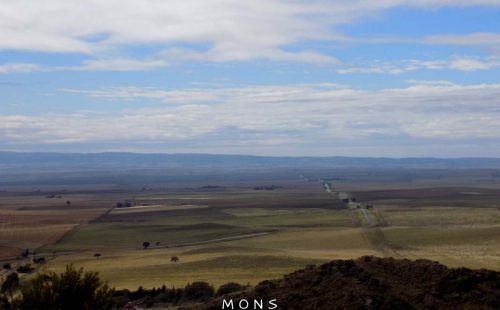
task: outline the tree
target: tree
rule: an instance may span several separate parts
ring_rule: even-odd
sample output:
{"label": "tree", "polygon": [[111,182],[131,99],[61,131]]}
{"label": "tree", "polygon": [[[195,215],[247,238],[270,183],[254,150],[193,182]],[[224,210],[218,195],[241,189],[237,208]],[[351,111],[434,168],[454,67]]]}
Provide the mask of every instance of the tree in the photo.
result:
{"label": "tree", "polygon": [[147,241],[143,242],[142,244],[145,250],[146,249],[150,246],[150,243]]}
{"label": "tree", "polygon": [[66,203],[67,205],[71,205],[71,201],[67,200],[69,201],[66,201]]}
{"label": "tree", "polygon": [[179,260],[180,259],[176,256],[172,256],[171,258],[171,262],[178,262]]}
{"label": "tree", "polygon": [[191,284],[189,284],[185,287],[183,296],[186,300],[197,301],[205,301],[213,297],[214,295],[214,288],[206,282],[194,282]]}
{"label": "tree", "polygon": [[31,273],[34,269],[35,268],[31,267],[31,264],[27,264],[22,266],[17,266],[19,267],[15,270],[19,273]]}
{"label": "tree", "polygon": [[12,304],[14,304],[13,291],[16,290],[19,285],[19,278],[18,274],[14,272],[14,273],[9,274],[9,275],[3,283],[2,282],[1,291],[3,293],[8,292]]}
{"label": "tree", "polygon": [[94,256],[96,259],[99,259],[100,255],[101,256],[103,255],[99,253],[95,253]]}
{"label": "tree", "polygon": [[37,264],[42,264],[46,262],[46,259],[43,257],[35,257],[34,259],[33,257],[33,262]]}
{"label": "tree", "polygon": [[234,282],[229,282],[219,287],[215,295],[216,297],[231,293],[240,291],[246,288],[242,285]]}
{"label": "tree", "polygon": [[30,253],[29,249],[24,249],[26,250],[22,251],[21,256],[25,258],[26,258],[28,257]]}
{"label": "tree", "polygon": [[3,264],[3,269],[10,270],[12,269],[10,268],[12,268],[10,263],[7,263]]}
{"label": "tree", "polygon": [[42,309],[79,310],[102,309],[112,309],[112,295],[113,291],[108,287],[106,283],[102,282],[97,273],[88,272],[84,273],[82,268],[77,270],[74,266],[68,265],[64,273],[58,274],[53,272],[40,274],[29,281],[26,286],[21,289],[21,294],[16,303],[20,309]]}

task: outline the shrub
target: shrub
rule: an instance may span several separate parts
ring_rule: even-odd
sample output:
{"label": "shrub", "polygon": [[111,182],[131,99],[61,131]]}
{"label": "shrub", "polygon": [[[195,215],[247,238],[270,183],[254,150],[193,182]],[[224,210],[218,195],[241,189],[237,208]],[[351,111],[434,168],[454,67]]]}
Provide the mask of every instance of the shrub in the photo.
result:
{"label": "shrub", "polygon": [[35,268],[31,267],[31,264],[25,264],[27,265],[20,266],[15,270],[19,273],[31,273],[34,269]]}
{"label": "shrub", "polygon": [[205,301],[213,297],[214,295],[214,287],[205,282],[195,282],[187,285],[184,290],[183,298],[187,300],[196,301]]}
{"label": "shrub", "polygon": [[112,292],[105,283],[102,282],[97,273],[87,272],[83,274],[83,269],[77,269],[70,264],[62,274],[50,273],[39,274],[31,280],[26,286],[21,289],[21,294],[17,303],[20,309],[51,309],[70,310],[111,309],[112,305]]}
{"label": "shrub", "polygon": [[219,287],[215,295],[216,296],[218,297],[219,296],[231,293],[240,291],[246,288],[242,285],[234,282],[229,282]]}

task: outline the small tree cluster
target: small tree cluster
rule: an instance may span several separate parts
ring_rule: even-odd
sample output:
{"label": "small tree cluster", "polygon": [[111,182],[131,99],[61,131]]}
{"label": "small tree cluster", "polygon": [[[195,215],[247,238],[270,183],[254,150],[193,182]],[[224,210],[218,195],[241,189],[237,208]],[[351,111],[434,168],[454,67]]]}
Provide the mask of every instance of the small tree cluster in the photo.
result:
{"label": "small tree cluster", "polygon": [[128,208],[132,207],[132,203],[128,201],[123,203],[122,202],[118,202],[116,205],[116,208]]}
{"label": "small tree cluster", "polygon": [[233,282],[229,282],[219,287],[215,294],[216,298],[217,297],[235,292],[241,291],[247,288],[249,286],[244,286],[240,284]]}
{"label": "small tree cluster", "polygon": [[195,283],[189,284],[184,288],[184,292],[183,297],[188,300],[193,301],[204,301],[208,300],[214,296],[215,292],[214,287],[205,282],[193,282]]}
{"label": "small tree cluster", "polygon": [[19,296],[10,302],[14,309],[70,309],[74,310],[107,309],[112,309],[112,292],[105,283],[102,282],[97,273],[88,272],[84,273],[82,269],[77,269],[70,264],[62,274],[57,274],[52,272],[39,274],[29,281],[26,285],[22,287]]}
{"label": "small tree cluster", "polygon": [[145,289],[140,287],[135,291],[124,290],[116,291],[113,298],[116,306],[127,309],[127,305],[131,306],[139,304],[146,307],[151,307],[155,304],[164,304],[179,305],[185,303],[198,302],[202,302],[210,300],[216,296],[243,290],[248,287],[232,282],[221,286],[216,293],[213,286],[205,282],[194,282],[183,288],[166,288],[164,284],[161,288]]}
{"label": "small tree cluster", "polygon": [[30,253],[29,249],[26,249],[21,252],[21,255],[23,258],[27,258],[30,254]]}
{"label": "small tree cluster", "polygon": [[35,270],[34,269],[31,265],[32,264],[27,264],[17,267],[16,271],[19,273],[30,273]]}
{"label": "small tree cluster", "polygon": [[116,291],[109,288],[99,277],[97,273],[87,272],[69,265],[63,273],[59,274],[52,272],[39,274],[20,287],[18,274],[14,272],[9,275],[1,286],[0,309],[41,309],[79,310],[108,309],[135,309],[137,305],[151,307],[155,304],[164,304],[179,305],[185,303],[208,301],[218,296],[242,290],[246,287],[236,283],[228,283],[220,287],[216,293],[213,286],[206,282],[194,282],[182,288],[167,288],[164,284],[161,288],[146,289],[139,287],[136,291],[122,290]]}

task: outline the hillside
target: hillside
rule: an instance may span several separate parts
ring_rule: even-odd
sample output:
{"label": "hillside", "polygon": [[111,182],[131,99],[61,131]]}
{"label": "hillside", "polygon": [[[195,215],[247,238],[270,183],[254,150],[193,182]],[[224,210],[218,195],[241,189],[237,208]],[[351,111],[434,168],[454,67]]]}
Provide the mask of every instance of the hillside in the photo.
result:
{"label": "hillside", "polygon": [[[363,257],[357,260],[336,260],[320,266],[311,266],[288,275],[282,279],[262,282],[250,291],[225,296],[226,299],[232,298],[236,304],[239,299],[251,300],[255,299],[267,301],[277,298],[278,309],[317,310],[352,309],[497,309],[500,304],[500,272],[485,270],[472,270],[464,268],[452,269],[438,263],[427,260],[398,260],[390,258]],[[218,299],[207,304],[186,308],[192,310],[210,310],[221,309],[222,299]]]}

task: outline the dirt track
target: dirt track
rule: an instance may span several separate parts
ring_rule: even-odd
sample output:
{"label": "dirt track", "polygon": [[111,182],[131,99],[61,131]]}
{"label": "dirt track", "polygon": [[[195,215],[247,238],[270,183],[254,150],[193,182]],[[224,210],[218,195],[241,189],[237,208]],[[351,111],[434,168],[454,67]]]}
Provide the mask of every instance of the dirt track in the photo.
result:
{"label": "dirt track", "polygon": [[[387,239],[380,226],[384,226],[374,214],[372,209],[368,209],[367,205],[357,203],[355,198],[350,193],[342,191],[336,192],[328,182],[321,181],[324,189],[328,193],[341,201],[345,202],[346,207],[351,210],[353,214],[352,218],[356,225],[362,225],[364,236],[368,243],[375,249],[381,252],[385,255],[399,258],[401,256],[394,248]],[[358,220],[360,216],[365,220]]]}

